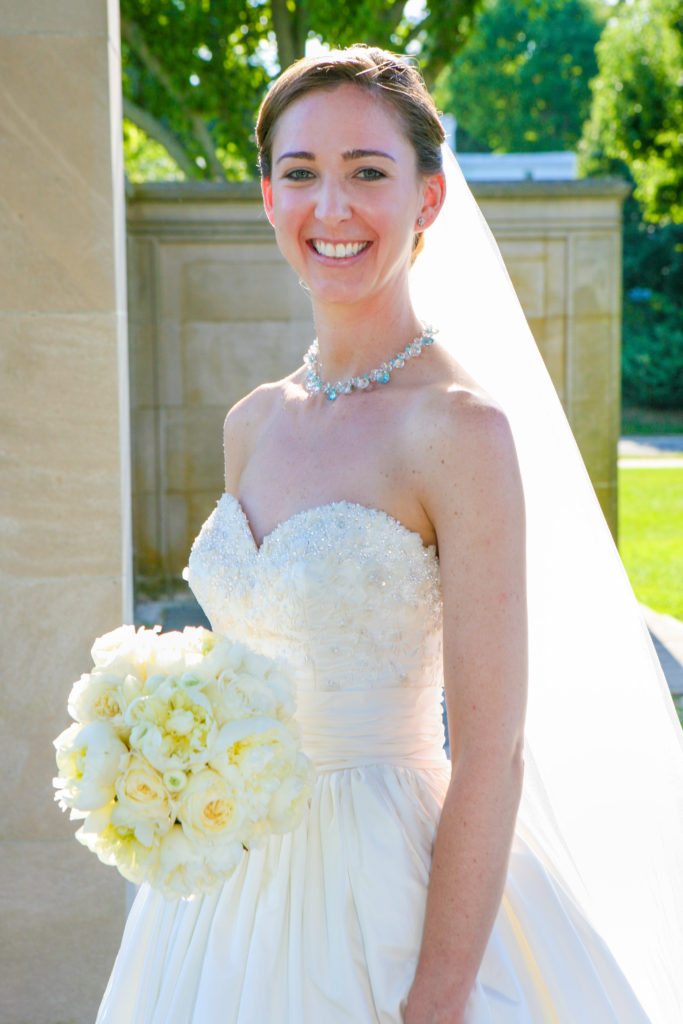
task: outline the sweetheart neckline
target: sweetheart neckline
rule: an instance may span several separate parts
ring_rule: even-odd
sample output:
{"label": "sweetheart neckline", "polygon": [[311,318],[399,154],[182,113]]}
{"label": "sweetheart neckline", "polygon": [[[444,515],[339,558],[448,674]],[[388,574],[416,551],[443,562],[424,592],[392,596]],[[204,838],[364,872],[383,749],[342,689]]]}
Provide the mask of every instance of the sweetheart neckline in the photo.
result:
{"label": "sweetheart neckline", "polygon": [[247,514],[239,498],[230,492],[223,491],[219,503],[226,498],[230,499],[241,515],[242,521],[256,554],[260,554],[267,542],[286,526],[296,520],[310,514],[337,507],[343,507],[362,510],[379,515],[400,529],[406,534],[413,537],[417,537],[422,548],[425,553],[433,553],[434,558],[438,560],[436,544],[426,545],[420,533],[406,526],[403,522],[384,510],[380,508],[345,499],[326,502],[297,511],[275,525],[269,532],[265,534],[260,544],[256,540]]}

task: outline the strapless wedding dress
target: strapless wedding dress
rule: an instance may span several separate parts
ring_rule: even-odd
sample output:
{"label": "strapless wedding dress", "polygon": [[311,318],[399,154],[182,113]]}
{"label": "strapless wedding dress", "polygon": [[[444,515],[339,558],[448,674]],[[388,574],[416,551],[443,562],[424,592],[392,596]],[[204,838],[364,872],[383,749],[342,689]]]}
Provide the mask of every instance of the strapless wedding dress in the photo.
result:
{"label": "strapless wedding dress", "polygon": [[[223,494],[194,542],[184,574],[215,630],[246,642],[265,654],[287,659],[295,678],[304,749],[319,772],[310,806],[299,828],[245,854],[236,873],[219,890],[191,901],[169,902],[147,885],[140,886],[130,914],[96,1024],[400,1024],[419,955],[433,843],[452,768],[444,750],[441,593],[437,550],[385,511],[343,500],[301,511],[280,524],[257,546],[242,506],[233,495]],[[468,1006],[468,1024],[645,1024],[649,1022],[612,955],[548,862],[516,831],[504,894]]]}

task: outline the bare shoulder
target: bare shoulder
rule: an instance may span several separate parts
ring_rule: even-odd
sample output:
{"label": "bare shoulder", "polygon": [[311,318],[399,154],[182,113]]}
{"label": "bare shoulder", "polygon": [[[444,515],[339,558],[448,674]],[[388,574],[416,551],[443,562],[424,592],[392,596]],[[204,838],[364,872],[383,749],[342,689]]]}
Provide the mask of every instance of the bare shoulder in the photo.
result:
{"label": "bare shoulder", "polygon": [[275,409],[282,390],[280,382],[273,383],[269,382],[259,385],[241,398],[228,410],[224,422],[223,435],[226,490],[235,494],[243,470],[259,434]]}
{"label": "bare shoulder", "polygon": [[430,388],[414,411],[411,433],[419,445],[420,499],[438,537],[440,554],[444,554],[449,536],[453,540],[457,531],[467,531],[468,524],[491,531],[503,525],[523,525],[524,511],[521,478],[515,443],[509,419],[500,405],[482,389],[454,384],[446,388]]}

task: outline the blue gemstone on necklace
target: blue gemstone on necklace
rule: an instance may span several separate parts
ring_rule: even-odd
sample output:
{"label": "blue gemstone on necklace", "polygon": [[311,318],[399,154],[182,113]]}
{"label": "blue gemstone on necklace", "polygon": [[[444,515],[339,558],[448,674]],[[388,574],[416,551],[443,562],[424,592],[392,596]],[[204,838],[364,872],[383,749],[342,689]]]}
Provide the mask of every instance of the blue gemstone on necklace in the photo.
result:
{"label": "blue gemstone on necklace", "polygon": [[337,392],[335,389],[331,389],[326,393],[329,400],[333,400],[337,398]]}
{"label": "blue gemstone on necklace", "polygon": [[383,383],[388,383],[390,380],[390,373],[386,371],[384,371],[379,378],[380,382]]}

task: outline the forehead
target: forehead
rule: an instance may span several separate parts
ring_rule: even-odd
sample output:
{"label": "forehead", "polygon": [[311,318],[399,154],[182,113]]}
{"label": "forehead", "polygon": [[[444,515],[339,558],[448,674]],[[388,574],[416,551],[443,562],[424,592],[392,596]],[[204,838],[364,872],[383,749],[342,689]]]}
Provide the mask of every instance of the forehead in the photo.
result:
{"label": "forehead", "polygon": [[351,149],[379,149],[392,145],[398,156],[412,149],[396,109],[378,93],[349,83],[343,83],[330,88],[316,89],[296,99],[282,112],[275,125],[272,154],[274,159],[286,148],[317,151],[321,147],[332,146],[340,151]]}

